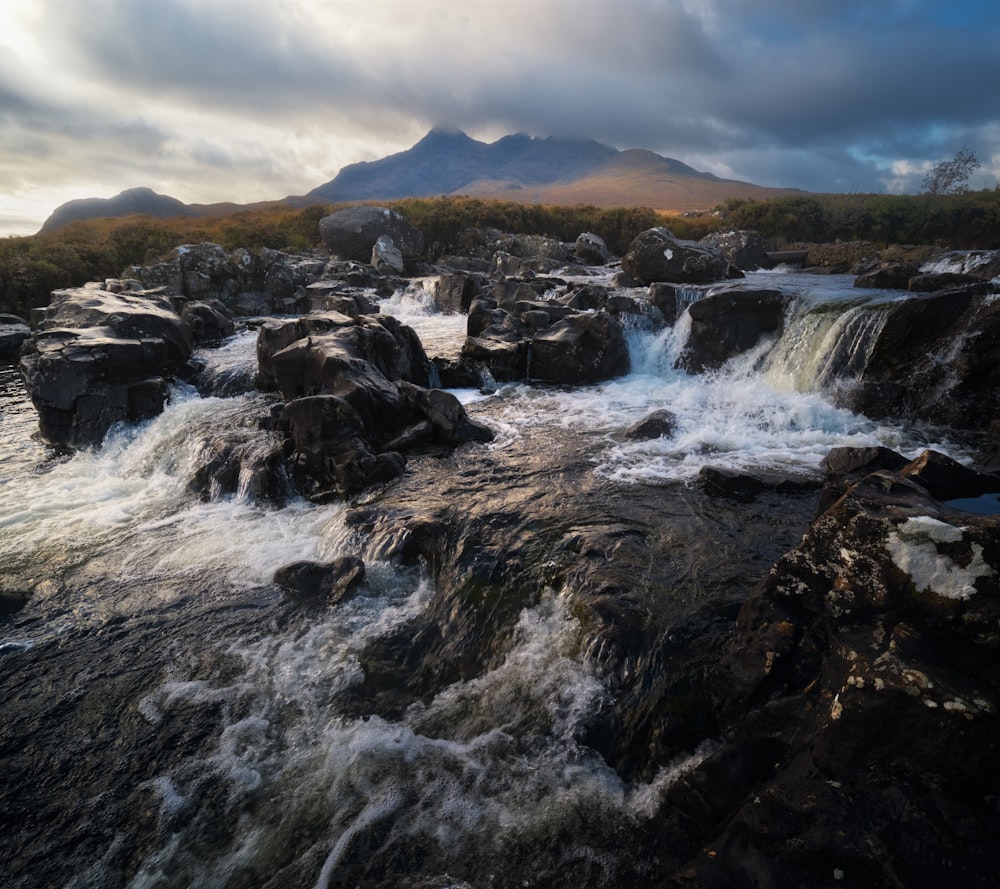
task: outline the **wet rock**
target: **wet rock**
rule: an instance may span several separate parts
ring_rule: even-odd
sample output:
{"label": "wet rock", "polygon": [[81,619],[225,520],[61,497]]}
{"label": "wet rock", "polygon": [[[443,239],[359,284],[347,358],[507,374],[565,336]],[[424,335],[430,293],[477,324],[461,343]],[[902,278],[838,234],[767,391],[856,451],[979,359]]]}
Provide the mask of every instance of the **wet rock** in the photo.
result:
{"label": "wet rock", "polygon": [[751,503],[761,493],[768,490],[787,492],[813,489],[820,486],[820,482],[813,478],[794,476],[763,470],[750,472],[723,467],[705,466],[698,473],[705,491],[710,495],[727,497]]}
{"label": "wet rock", "polygon": [[969,430],[986,429],[1000,414],[1000,303],[990,294],[964,288],[906,299],[889,305],[885,321],[857,383],[836,393],[839,404],[872,417],[907,417]]}
{"label": "wet rock", "polygon": [[688,310],[691,320],[691,329],[686,346],[678,364],[690,372],[699,372],[720,367],[730,358],[751,348],[766,334],[777,334],[782,330],[789,299],[788,295],[776,290],[759,290],[732,287],[714,291],[690,304]]}
{"label": "wet rock", "polygon": [[401,475],[406,463],[399,451],[435,444],[453,447],[464,442],[491,440],[491,431],[470,419],[454,394],[429,389],[431,366],[414,331],[390,316],[363,316],[357,319],[331,314],[264,324],[258,335],[259,376],[277,386],[286,401],[276,425],[289,435],[292,474],[300,491],[316,501],[349,497],[372,485],[389,481]]}
{"label": "wet rock", "polygon": [[231,314],[224,304],[217,300],[209,302],[193,301],[185,303],[180,314],[181,319],[191,331],[194,341],[199,344],[203,343],[216,342],[234,334],[235,327]]}
{"label": "wet rock", "polygon": [[[752,781],[733,785],[731,772],[714,769],[715,756],[684,779],[671,800],[689,815],[706,850],[685,873],[686,886],[712,886],[720,877],[764,886],[819,885],[830,879],[832,865],[868,885],[933,885],[945,868],[967,885],[987,885],[996,866],[995,838],[1000,822],[993,799],[980,791],[1000,780],[996,657],[1000,628],[1000,519],[953,512],[905,476],[882,470],[856,484],[812,525],[800,544],[778,561],[742,607],[735,636],[711,681],[725,738],[724,753],[751,744],[774,744]],[[685,797],[685,787],[697,792],[693,802]]]}
{"label": "wet rock", "polygon": [[380,236],[389,236],[404,258],[418,257],[424,251],[424,236],[401,215],[387,208],[364,205],[344,209],[327,216],[319,221],[320,233],[326,248],[333,255],[346,260],[354,260],[367,263],[371,260],[373,248]]}
{"label": "wet rock", "polygon": [[343,600],[356,591],[365,578],[365,566],[363,561],[354,555],[336,558],[333,562],[300,561],[287,564],[276,570],[273,579],[291,598],[307,603],[333,605]]}
{"label": "wet rock", "polygon": [[484,279],[476,275],[457,273],[439,274],[425,283],[425,288],[431,293],[436,309],[442,313],[457,314],[469,311],[471,304],[483,289]]}
{"label": "wet rock", "polygon": [[929,293],[974,284],[981,283],[982,279],[970,274],[958,273],[929,273],[921,274],[915,273],[909,279],[907,288],[912,292]]}
{"label": "wet rock", "polygon": [[24,592],[5,590],[0,590],[0,620],[3,620],[19,611],[27,602],[30,597],[28,593]]}
{"label": "wet rock", "polygon": [[671,436],[675,430],[677,422],[676,414],[663,408],[651,412],[635,423],[628,427],[624,433],[624,437],[629,440],[641,441]]}
{"label": "wet rock", "polygon": [[14,315],[6,314],[0,314],[0,361],[11,361],[18,357],[22,344],[31,336],[31,330],[26,320]]}
{"label": "wet rock", "polygon": [[753,270],[771,267],[772,263],[766,255],[775,249],[759,232],[749,230],[735,230],[726,232],[715,232],[699,240],[698,244],[720,251],[727,262],[741,270]]}
{"label": "wet rock", "polygon": [[20,365],[26,386],[39,415],[39,427],[43,436],[54,444],[71,447],[98,445],[114,422],[147,420],[161,412],[167,397],[167,381],[191,355],[194,346],[190,331],[163,295],[158,293],[111,293],[95,285],[55,292],[41,322],[39,332],[24,344]]}
{"label": "wet rock", "polygon": [[622,325],[605,311],[592,314],[576,314],[566,317],[531,338],[529,377],[543,382],[569,384],[591,383],[613,378],[627,373],[629,368],[629,355]]}
{"label": "wet rock", "polygon": [[681,241],[665,228],[654,228],[641,233],[631,243],[628,251],[622,260],[622,269],[639,284],[646,285],[656,282],[691,283],[708,283],[723,279],[726,275],[728,263],[720,251],[689,241]]}
{"label": "wet rock", "polygon": [[855,277],[854,286],[858,288],[875,288],[908,290],[911,279],[918,274],[919,268],[916,264],[908,263],[880,263],[873,268]]}

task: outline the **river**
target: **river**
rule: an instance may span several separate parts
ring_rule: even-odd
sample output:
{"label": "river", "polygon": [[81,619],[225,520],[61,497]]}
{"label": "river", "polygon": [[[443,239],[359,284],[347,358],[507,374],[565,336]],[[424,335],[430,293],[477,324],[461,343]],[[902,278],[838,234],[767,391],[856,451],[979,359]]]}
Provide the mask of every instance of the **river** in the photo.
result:
{"label": "river", "polygon": [[[339,886],[463,887],[659,885],[684,850],[659,816],[670,781],[713,748],[708,736],[682,754],[626,766],[599,740],[594,717],[613,710],[623,686],[596,652],[570,584],[538,585],[502,624],[503,645],[485,638],[470,667],[391,705],[363,690],[374,652],[438,607],[433,571],[399,557],[383,537],[358,529],[358,508],[429,510],[493,527],[502,503],[521,516],[515,537],[529,533],[532,509],[562,535],[621,525],[656,541],[641,576],[627,577],[665,638],[681,647],[693,616],[727,623],[757,577],[804,533],[815,507],[821,460],[832,446],[883,444],[909,456],[931,445],[960,459],[968,455],[939,431],[873,421],[833,406],[830,387],[846,384],[891,292],[857,293],[849,277],[778,273],[751,274],[757,284],[791,289],[806,299],[778,342],[767,341],[715,372],[694,376],[673,368],[686,334],[684,316],[667,331],[631,330],[632,373],[611,383],[571,389],[507,384],[490,393],[458,391],[470,414],[496,432],[494,442],[412,460],[405,478],[352,504],[259,501],[248,480],[235,494],[205,497],[190,485],[210,441],[221,433],[251,449],[272,447],[274,434],[259,427],[273,400],[248,388],[256,364],[253,330],[198,354],[219,382],[212,397],[177,383],[164,414],[139,426],[115,428],[98,450],[58,454],[35,439],[36,419],[14,368],[0,367],[0,591],[31,599],[0,625],[0,864],[6,889]],[[364,557],[368,572],[360,593],[334,608],[318,610],[285,599],[270,578],[283,563],[356,553]],[[738,503],[701,494],[697,477],[704,466],[777,473],[802,482],[801,492]],[[434,313],[417,286],[382,305],[418,331],[430,355],[457,353],[466,319]],[[670,437],[630,442],[621,432],[657,407],[672,411],[677,425]],[[534,557],[530,539],[517,551],[495,544],[497,559]]]}

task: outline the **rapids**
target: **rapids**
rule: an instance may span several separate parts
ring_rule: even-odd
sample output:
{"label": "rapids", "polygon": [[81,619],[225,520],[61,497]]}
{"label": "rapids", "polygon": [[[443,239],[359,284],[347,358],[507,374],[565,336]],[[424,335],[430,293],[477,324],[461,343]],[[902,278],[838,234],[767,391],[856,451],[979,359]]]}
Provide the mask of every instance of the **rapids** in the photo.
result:
{"label": "rapids", "polygon": [[[250,450],[274,443],[260,423],[273,402],[253,389],[254,335],[239,333],[220,349],[200,351],[210,396],[178,383],[164,414],[139,426],[115,428],[100,448],[66,456],[37,442],[33,411],[13,368],[0,367],[0,592],[31,599],[0,625],[0,837],[4,887],[125,887],[399,886],[428,887],[660,885],[685,845],[659,813],[672,778],[712,750],[712,737],[697,738],[682,755],[623,766],[594,722],[638,693],[606,665],[578,599],[585,579],[546,585],[548,563],[528,566],[540,579],[501,630],[503,645],[485,637],[475,666],[392,707],[358,705],[374,649],[405,634],[439,601],[432,570],[394,558],[393,545],[350,520],[356,509],[434,510],[489,529],[503,507],[516,516],[512,540],[532,533],[584,537],[597,528],[641,529],[649,545],[635,556],[642,573],[623,578],[657,627],[659,667],[642,667],[649,650],[634,652],[631,668],[666,683],[686,640],[709,627],[721,634],[753,583],[804,531],[814,510],[820,459],[836,445],[885,445],[910,456],[927,446],[965,457],[942,431],[878,423],[832,406],[830,387],[850,384],[890,293],[856,294],[846,277],[757,273],[764,285],[786,287],[803,296],[779,341],[768,341],[716,372],[694,377],[673,367],[686,335],[685,316],[666,331],[630,330],[631,374],[603,385],[571,389],[505,385],[492,392],[461,392],[468,411],[497,432],[495,442],[413,460],[404,480],[347,504],[258,502],[249,483],[230,494],[199,495],[190,485],[213,437],[225,433]],[[270,579],[277,566],[299,559],[327,559],[361,554],[368,570],[360,595],[320,612],[285,600]],[[695,482],[704,466],[777,472],[805,483],[804,491],[741,503],[706,497]],[[382,305],[417,330],[430,355],[455,355],[464,334],[464,317],[436,315],[417,284]],[[678,419],[672,437],[638,442],[623,440],[622,430],[656,408],[668,408]],[[514,553],[486,537],[500,563]]]}

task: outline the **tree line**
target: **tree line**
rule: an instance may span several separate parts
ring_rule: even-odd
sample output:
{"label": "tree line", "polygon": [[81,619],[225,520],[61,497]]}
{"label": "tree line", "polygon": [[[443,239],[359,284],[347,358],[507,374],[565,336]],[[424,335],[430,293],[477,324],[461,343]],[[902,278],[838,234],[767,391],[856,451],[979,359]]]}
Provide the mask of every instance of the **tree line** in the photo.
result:
{"label": "tree line", "polygon": [[[428,261],[444,254],[461,254],[471,228],[494,228],[514,234],[537,234],[571,242],[584,230],[600,234],[614,254],[623,255],[634,236],[651,227],[666,226],[680,238],[694,240],[720,230],[755,229],[779,248],[789,243],[861,239],[878,243],[935,244],[943,247],[1000,248],[1000,189],[912,195],[843,194],[839,195],[795,195],[760,201],[736,199],[705,213],[672,215],[645,208],[605,209],[587,205],[559,207],[461,197],[415,198],[386,202],[425,234]],[[338,208],[327,203],[299,209],[277,208],[241,212],[219,217],[156,219],[145,217],[81,220],[49,234],[0,238],[0,311],[28,315],[32,307],[48,305],[50,291],[119,275],[130,265],[153,264],[168,257],[178,244],[212,242],[227,248],[302,250],[319,247],[319,219]]]}

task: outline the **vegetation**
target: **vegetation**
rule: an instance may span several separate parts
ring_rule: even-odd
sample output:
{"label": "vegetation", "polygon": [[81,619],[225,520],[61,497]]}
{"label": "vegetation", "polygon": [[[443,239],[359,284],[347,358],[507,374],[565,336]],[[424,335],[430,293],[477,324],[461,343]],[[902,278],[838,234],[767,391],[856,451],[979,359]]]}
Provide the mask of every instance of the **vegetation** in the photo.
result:
{"label": "vegetation", "polygon": [[933,166],[925,178],[924,183],[924,192],[932,195],[961,194],[968,192],[967,183],[973,172],[981,166],[980,162],[969,146],[965,145],[952,159],[940,162]]}
{"label": "vegetation", "polygon": [[[934,244],[967,248],[1000,248],[1000,189],[971,192],[956,189],[957,180],[952,180],[949,193],[910,195],[795,195],[764,200],[732,199],[712,212],[671,216],[646,208],[603,209],[587,205],[560,207],[460,197],[417,198],[388,202],[425,234],[428,260],[447,253],[461,253],[467,229],[489,227],[516,234],[539,234],[571,242],[584,230],[601,235],[613,252],[621,256],[637,233],[660,224],[670,228],[678,237],[695,240],[718,230],[755,229],[779,247],[791,242],[865,240],[881,243]],[[51,290],[120,275],[131,265],[150,264],[166,259],[178,244],[215,242],[230,250],[238,247],[301,250],[319,246],[319,220],[337,207],[326,203],[295,210],[282,207],[241,212],[219,217],[160,219],[133,217],[81,221],[44,235],[0,238],[0,310],[27,316],[32,307],[47,305]]]}

